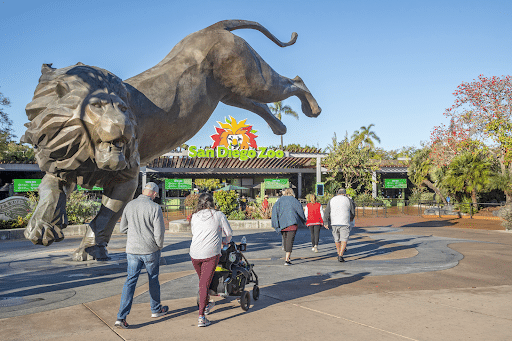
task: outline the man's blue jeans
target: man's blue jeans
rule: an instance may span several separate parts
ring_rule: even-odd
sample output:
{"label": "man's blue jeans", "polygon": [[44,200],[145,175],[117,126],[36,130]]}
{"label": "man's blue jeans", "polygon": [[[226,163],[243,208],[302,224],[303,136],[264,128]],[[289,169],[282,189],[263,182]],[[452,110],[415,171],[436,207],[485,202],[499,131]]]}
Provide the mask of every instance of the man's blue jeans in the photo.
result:
{"label": "man's blue jeans", "polygon": [[127,278],[123,287],[119,311],[117,316],[118,320],[125,319],[130,312],[133,301],[134,294],[138,278],[143,267],[145,265],[149,280],[149,289],[151,310],[153,314],[161,309],[160,298],[159,269],[160,257],[161,251],[159,250],[151,254],[145,255],[127,254]]}

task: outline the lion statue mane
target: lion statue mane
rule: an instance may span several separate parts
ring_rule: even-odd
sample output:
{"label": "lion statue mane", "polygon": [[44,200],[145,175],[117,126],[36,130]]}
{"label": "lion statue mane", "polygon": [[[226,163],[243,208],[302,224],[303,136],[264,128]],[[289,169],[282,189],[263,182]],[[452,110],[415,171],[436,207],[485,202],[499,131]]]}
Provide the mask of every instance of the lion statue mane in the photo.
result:
{"label": "lion statue mane", "polygon": [[[27,129],[21,141],[34,145],[36,160],[41,170],[55,175],[70,183],[76,183],[85,188],[96,186],[104,187],[109,179],[115,178],[122,181],[126,170],[139,166],[140,158],[138,151],[135,117],[128,106],[128,92],[122,80],[106,70],[78,63],[77,65],[59,69],[53,69],[50,64],[43,65],[41,76],[32,101],[25,108],[30,123],[26,124]],[[118,98],[118,106],[110,110],[101,110],[102,103],[114,96]],[[111,122],[115,122],[117,126],[113,128]]]}

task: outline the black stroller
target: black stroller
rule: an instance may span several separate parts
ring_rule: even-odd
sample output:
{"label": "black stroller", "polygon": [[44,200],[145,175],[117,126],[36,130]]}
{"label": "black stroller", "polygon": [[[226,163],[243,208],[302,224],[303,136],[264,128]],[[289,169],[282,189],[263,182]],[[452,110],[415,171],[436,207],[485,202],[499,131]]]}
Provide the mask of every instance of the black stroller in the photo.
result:
{"label": "black stroller", "polygon": [[[245,290],[245,285],[249,283],[255,283],[253,287],[252,295],[255,301],[259,299],[259,295],[258,278],[253,269],[254,264],[250,264],[241,251],[246,251],[245,236],[241,243],[237,245],[233,242],[231,242],[222,248],[218,266],[215,271],[209,290],[210,295],[225,297],[230,296],[240,296],[239,300],[241,307],[246,312],[250,306],[250,296],[249,292]],[[197,301],[199,306],[199,295]]]}

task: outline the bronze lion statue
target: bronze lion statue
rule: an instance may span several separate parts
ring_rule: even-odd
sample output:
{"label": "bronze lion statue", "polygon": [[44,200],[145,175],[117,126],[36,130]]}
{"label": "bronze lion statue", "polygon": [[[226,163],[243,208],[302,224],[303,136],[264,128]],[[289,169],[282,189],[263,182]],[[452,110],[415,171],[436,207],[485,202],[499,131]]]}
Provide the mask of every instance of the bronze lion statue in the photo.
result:
{"label": "bronze lion statue", "polygon": [[288,43],[281,42],[259,23],[241,20],[225,20],[189,35],[179,42],[160,63],[138,75],[124,81],[108,71],[79,63],[65,68],[55,69],[49,64],[42,65],[42,73],[32,101],[25,107],[29,122],[22,141],[34,145],[38,166],[46,173],[39,188],[40,200],[26,229],[24,236],[35,244],[49,245],[64,238],[62,231],[68,224],[65,210],[66,194],[74,190],[77,184],[89,189],[96,185],[104,188],[101,208],[90,224],[80,246],[73,254],[74,260],[109,259],[106,247],[124,207],[133,197],[137,186],[140,166],[175,148],[193,137],[207,121],[219,102],[251,111],[263,117],[276,135],[284,134],[287,128],[271,112],[266,104],[283,100],[295,95],[301,100],[303,113],[309,117],[317,117],[322,110],[300,77],[286,78],[276,72],[241,38],[230,31],[246,28],[258,30],[279,46],[284,47],[295,43],[298,34],[294,33]]}

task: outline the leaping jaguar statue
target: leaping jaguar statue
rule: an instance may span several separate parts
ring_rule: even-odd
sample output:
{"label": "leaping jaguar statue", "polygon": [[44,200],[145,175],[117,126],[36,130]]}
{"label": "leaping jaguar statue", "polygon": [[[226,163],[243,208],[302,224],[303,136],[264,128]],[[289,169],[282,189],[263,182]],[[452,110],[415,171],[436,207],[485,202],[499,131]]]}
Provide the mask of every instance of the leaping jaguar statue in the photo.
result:
{"label": "leaping jaguar statue", "polygon": [[104,188],[101,208],[91,223],[79,247],[72,255],[75,261],[108,259],[107,246],[114,228],[125,206],[133,197],[137,186],[140,166],[175,148],[193,137],[207,121],[219,102],[251,111],[264,118],[275,134],[280,135],[286,133],[286,127],[271,112],[266,104],[283,100],[296,95],[301,101],[303,113],[309,117],[317,117],[322,110],[300,77],[286,78],[276,72],[241,38],[230,31],[247,28],[258,30],[279,46],[285,47],[295,43],[298,34],[293,33],[290,41],[284,44],[257,22],[238,20],[225,20],[189,35],[179,42],[161,62],[138,75],[123,81],[109,71],[80,63],[60,69],[52,68],[51,64],[43,64],[41,76],[32,101],[25,107],[29,122],[22,141],[34,145],[39,168],[46,173],[39,188],[40,200],[25,231],[25,237],[34,243],[47,246],[64,238],[62,231],[68,224],[65,208],[66,196],[79,185],[85,188],[100,186]]}

